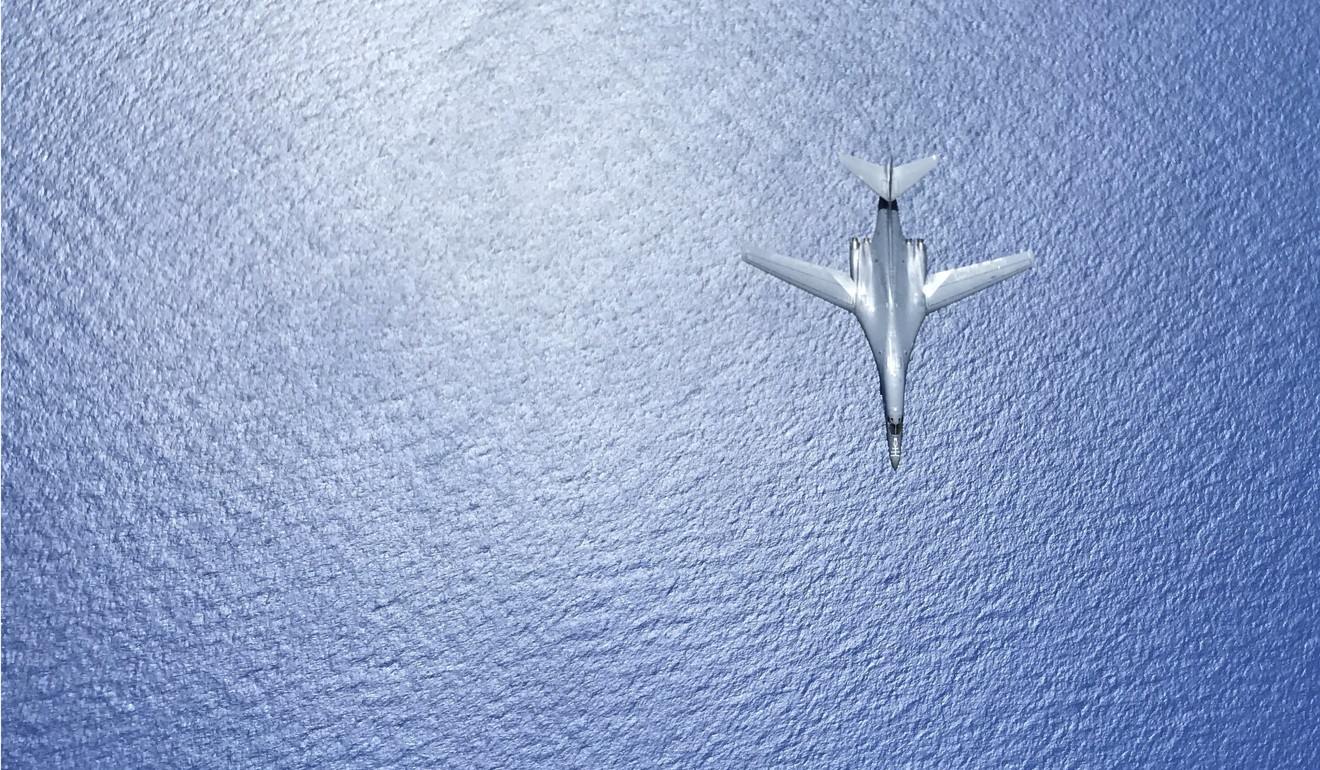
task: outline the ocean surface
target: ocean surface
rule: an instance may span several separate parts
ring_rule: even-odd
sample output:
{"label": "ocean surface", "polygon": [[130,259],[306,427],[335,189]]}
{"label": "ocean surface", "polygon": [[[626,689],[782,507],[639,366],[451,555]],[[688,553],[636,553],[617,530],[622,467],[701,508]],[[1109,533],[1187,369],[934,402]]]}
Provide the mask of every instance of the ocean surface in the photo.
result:
{"label": "ocean surface", "polygon": [[[1319,767],[1320,759],[1320,4],[1300,0],[1067,4],[946,2],[693,4],[566,2],[55,2],[3,4],[3,763],[6,768],[690,768]],[[749,243],[846,270],[847,240],[872,228],[875,197],[836,162],[839,151],[895,163],[938,152],[942,165],[902,199],[904,223],[938,270],[1033,248],[1037,269],[930,317],[909,375],[903,467],[888,468],[878,375],[854,319],[737,261]]]}

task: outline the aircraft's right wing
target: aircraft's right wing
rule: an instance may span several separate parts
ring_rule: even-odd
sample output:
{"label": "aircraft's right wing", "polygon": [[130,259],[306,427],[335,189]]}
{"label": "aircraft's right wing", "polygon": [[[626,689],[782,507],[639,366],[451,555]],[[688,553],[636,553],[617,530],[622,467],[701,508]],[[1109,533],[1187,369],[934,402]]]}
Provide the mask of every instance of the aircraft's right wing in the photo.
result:
{"label": "aircraft's right wing", "polygon": [[1028,269],[1035,265],[1033,252],[1027,251],[1010,256],[988,261],[974,265],[941,272],[929,276],[924,286],[927,302],[927,311],[932,312]]}
{"label": "aircraft's right wing", "polygon": [[744,251],[743,258],[745,262],[833,304],[847,310],[852,310],[854,302],[854,283],[851,278],[839,271],[830,268],[782,256],[758,248],[749,248]]}

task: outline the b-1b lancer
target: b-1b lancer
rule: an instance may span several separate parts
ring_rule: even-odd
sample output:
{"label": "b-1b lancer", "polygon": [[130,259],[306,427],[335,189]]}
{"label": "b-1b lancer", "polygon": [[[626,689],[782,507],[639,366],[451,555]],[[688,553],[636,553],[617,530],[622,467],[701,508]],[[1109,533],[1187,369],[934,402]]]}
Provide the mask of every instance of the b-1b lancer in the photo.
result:
{"label": "b-1b lancer", "polygon": [[905,238],[900,225],[897,199],[937,165],[936,155],[899,166],[879,166],[848,155],[841,155],[842,163],[880,196],[875,230],[871,237],[851,239],[851,270],[847,273],[752,248],[742,255],[745,262],[854,314],[860,322],[880,373],[891,465],[897,470],[901,457],[905,380],[910,357],[920,327],[928,314],[1034,266],[1034,255],[1029,251],[964,267],[927,275],[924,240]]}

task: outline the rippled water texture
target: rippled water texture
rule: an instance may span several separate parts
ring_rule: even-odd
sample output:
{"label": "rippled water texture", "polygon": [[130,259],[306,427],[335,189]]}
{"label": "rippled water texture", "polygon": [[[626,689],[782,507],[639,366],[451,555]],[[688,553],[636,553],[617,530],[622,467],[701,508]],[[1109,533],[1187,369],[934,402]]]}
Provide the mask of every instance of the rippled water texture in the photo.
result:
{"label": "rippled water texture", "polygon": [[[1309,2],[1139,5],[899,3],[881,7],[774,3],[711,11],[662,2],[628,10],[574,2],[437,4],[5,3],[3,8],[3,760],[11,767],[1320,767],[1320,495],[1318,491],[1320,5]],[[943,165],[903,199],[908,234],[925,237],[934,270],[1034,248],[1038,269],[930,318],[909,378],[904,467],[889,470],[875,367],[851,317],[736,262],[743,243],[845,267],[847,238],[871,227],[874,198],[834,160],[841,150],[886,162],[940,152]]]}

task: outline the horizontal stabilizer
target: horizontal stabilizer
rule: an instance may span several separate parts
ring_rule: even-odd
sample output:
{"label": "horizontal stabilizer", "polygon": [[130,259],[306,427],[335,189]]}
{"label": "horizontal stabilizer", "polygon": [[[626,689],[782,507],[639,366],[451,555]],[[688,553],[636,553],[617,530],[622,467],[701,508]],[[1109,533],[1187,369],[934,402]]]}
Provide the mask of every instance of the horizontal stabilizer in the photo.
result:
{"label": "horizontal stabilizer", "polygon": [[882,198],[890,202],[895,200],[929,172],[934,169],[938,161],[938,156],[932,156],[895,167],[877,165],[846,154],[840,154],[840,160],[850,171],[860,178]]}
{"label": "horizontal stabilizer", "polygon": [[937,273],[928,277],[924,287],[928,312],[932,312],[1033,267],[1035,260],[1032,252],[1026,251],[1014,255]]}
{"label": "horizontal stabilizer", "polygon": [[761,249],[749,248],[744,251],[743,258],[745,262],[835,305],[848,310],[853,309],[854,295],[854,282],[846,275],[839,271],[819,265],[778,255]]}

